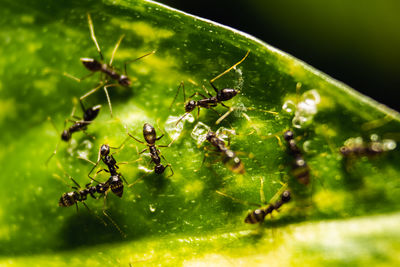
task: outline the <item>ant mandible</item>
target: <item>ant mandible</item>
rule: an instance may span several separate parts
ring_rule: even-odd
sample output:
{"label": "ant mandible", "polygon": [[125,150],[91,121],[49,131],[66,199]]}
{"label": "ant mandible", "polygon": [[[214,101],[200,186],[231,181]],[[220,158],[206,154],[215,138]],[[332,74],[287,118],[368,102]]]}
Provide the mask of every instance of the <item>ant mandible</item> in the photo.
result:
{"label": "ant mandible", "polygon": [[131,63],[138,60],[155,53],[157,51],[153,51],[137,58],[132,60],[125,61],[124,66],[124,74],[119,73],[112,65],[114,57],[119,46],[123,39],[125,35],[121,35],[115,46],[109,63],[103,63],[104,59],[101,49],[98,43],[95,35],[93,23],[91,17],[89,13],[87,13],[88,21],[91,37],[100,56],[100,61],[92,58],[80,58],[80,60],[86,69],[87,69],[91,72],[89,74],[81,78],[77,78],[64,72],[64,75],[73,79],[79,82],[91,76],[96,72],[100,72],[113,80],[117,81],[117,84],[107,84],[107,80],[103,81],[102,78],[99,85],[80,97],[81,100],[85,98],[94,93],[102,87],[106,95],[111,115],[112,117],[112,107],[107,88],[120,85],[125,87],[129,87],[132,82],[127,73],[127,64]]}
{"label": "ant mandible", "polygon": [[165,160],[166,160],[157,147],[170,147],[175,140],[173,140],[167,145],[156,145],[155,142],[161,139],[164,135],[164,134],[158,137],[156,136],[156,132],[153,126],[148,123],[145,123],[143,127],[143,135],[146,142],[146,143],[138,139],[132,135],[128,132],[127,133],[128,135],[136,141],[142,144],[146,144],[148,147],[141,151],[139,154],[141,154],[148,150],[149,150],[150,155],[151,157],[151,161],[155,164],[154,171],[157,174],[162,174],[168,166],[171,170],[171,174],[168,177],[172,176],[174,173],[171,164],[168,163],[165,167],[161,162],[161,157]]}
{"label": "ant mandible", "polygon": [[216,93],[215,97],[209,93],[205,86],[202,86],[205,91],[209,97],[206,96],[198,92],[196,92],[188,98],[190,99],[196,95],[200,95],[204,99],[196,100],[189,100],[186,104],[186,96],[184,86],[184,82],[182,81],[179,86],[176,94],[173,101],[170,106],[171,108],[177,97],[181,88],[182,88],[184,97],[185,107],[185,114],[178,120],[177,124],[186,116],[191,112],[197,107],[198,111],[197,117],[199,118],[200,108],[205,108],[210,109],[217,113],[220,117],[220,114],[212,108],[215,107],[219,104],[229,109],[229,107],[224,104],[223,101],[227,101],[231,99],[235,96],[240,92],[239,90],[230,88],[226,88],[219,90],[214,84],[215,81],[230,71],[238,65],[242,63],[246,58],[250,52],[250,50],[248,50],[245,56],[238,62],[214,78],[209,81],[210,84]]}

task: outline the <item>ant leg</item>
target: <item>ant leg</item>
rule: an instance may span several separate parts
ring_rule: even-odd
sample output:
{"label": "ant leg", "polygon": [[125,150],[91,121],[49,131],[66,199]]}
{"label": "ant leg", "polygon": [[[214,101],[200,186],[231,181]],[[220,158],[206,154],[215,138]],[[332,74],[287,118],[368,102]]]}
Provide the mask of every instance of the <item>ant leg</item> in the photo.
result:
{"label": "ant leg", "polygon": [[126,235],[120,228],[116,223],[106,212],[106,204],[107,192],[104,197],[103,212],[103,213],[110,221],[120,233],[123,238],[126,238]]}
{"label": "ant leg", "polygon": [[96,216],[106,227],[107,225],[107,223],[100,217],[89,209],[89,207],[85,204],[87,203],[82,202],[83,205],[87,208],[89,212]]}
{"label": "ant leg", "polygon": [[264,186],[264,181],[263,177],[260,177],[260,197],[261,203],[266,204],[265,200],[265,196],[263,188]]}
{"label": "ant leg", "polygon": [[[146,144],[144,142],[138,139],[132,135],[127,131],[127,133],[128,135],[136,141],[142,144]],[[125,128],[127,130],[126,128],[126,125]]]}
{"label": "ant leg", "polygon": [[104,91],[106,95],[110,111],[111,115],[112,118],[113,116],[112,111],[112,107],[110,99],[107,88],[110,87],[114,86],[118,86],[118,84],[109,84],[111,85],[107,85],[103,87]]}
{"label": "ant leg", "polygon": [[149,149],[147,148],[144,149],[140,152],[138,153],[139,155],[143,153]]}
{"label": "ant leg", "polygon": [[257,203],[250,202],[238,199],[223,192],[216,190],[216,193],[220,195],[231,199],[235,202],[245,205],[252,206],[260,207],[261,205]]}
{"label": "ant leg", "polygon": [[209,97],[213,97],[209,92],[203,84],[202,87],[209,96]]}
{"label": "ant leg", "polygon": [[175,126],[177,126],[181,120],[187,116],[190,112],[187,112],[183,115],[182,115],[176,123]]}
{"label": "ant leg", "polygon": [[112,55],[110,59],[109,66],[111,66],[113,62],[113,60],[117,50],[118,49],[120,44],[122,40],[125,36],[125,34],[123,34],[123,36],[122,34],[116,44],[112,53]]}
{"label": "ant leg", "polygon": [[232,108],[228,108],[230,109],[218,119],[215,124],[217,125],[228,116],[234,111],[234,108],[230,107]]}
{"label": "ant leg", "polygon": [[129,184],[125,177],[121,174],[119,174],[120,176],[123,180],[128,186],[129,188]]}
{"label": "ant leg", "polygon": [[[57,143],[55,150],[53,152],[46,161],[45,164],[47,166],[49,162],[52,158],[57,152],[58,148],[59,145],[61,140],[60,139]],[[59,133],[56,126],[52,120],[51,117],[46,118],[49,120],[55,130],[58,135]]]}
{"label": "ant leg", "polygon": [[157,51],[155,50],[151,51],[151,52],[141,56],[135,59],[126,61],[124,64],[124,67],[125,75],[129,75],[127,73],[127,67],[126,69],[127,64],[134,62],[143,58],[150,55],[154,54]]}
{"label": "ant leg", "polygon": [[174,175],[174,172],[172,168],[171,164],[168,163],[165,168],[169,167],[171,171],[171,174],[165,178],[168,178]]}
{"label": "ant leg", "polygon": [[[110,148],[117,150],[118,150],[122,149],[121,150],[125,147],[125,143],[129,140],[129,137],[126,137],[122,143],[117,147],[114,147],[110,146]],[[111,153],[113,154],[116,152]]]}
{"label": "ant leg", "polygon": [[66,72],[63,72],[63,75],[78,82],[80,82],[85,79],[90,77],[95,74],[95,72],[91,72],[84,76],[80,78],[78,78]]}
{"label": "ant leg", "polygon": [[101,82],[98,86],[92,89],[88,92],[82,96],[80,97],[80,101],[81,101],[90,95],[94,93],[100,89],[103,85],[103,82]]}
{"label": "ant leg", "polygon": [[181,81],[179,86],[178,87],[177,92],[169,108],[170,111],[179,93],[181,87],[183,88],[184,98],[184,103],[186,102],[185,95],[184,85],[184,81]]}
{"label": "ant leg", "polygon": [[216,92],[218,92],[217,90],[213,84],[213,82],[221,77],[230,71],[238,65],[242,63],[246,58],[249,55],[250,51],[249,49],[246,54],[240,61],[236,63],[232,66],[220,74],[218,75],[214,78],[210,80],[210,83]]}
{"label": "ant leg", "polygon": [[91,37],[95,45],[100,56],[101,60],[104,60],[104,58],[101,51],[100,47],[98,43],[95,35],[93,23],[91,18],[90,13],[87,13],[89,29],[90,29]]}

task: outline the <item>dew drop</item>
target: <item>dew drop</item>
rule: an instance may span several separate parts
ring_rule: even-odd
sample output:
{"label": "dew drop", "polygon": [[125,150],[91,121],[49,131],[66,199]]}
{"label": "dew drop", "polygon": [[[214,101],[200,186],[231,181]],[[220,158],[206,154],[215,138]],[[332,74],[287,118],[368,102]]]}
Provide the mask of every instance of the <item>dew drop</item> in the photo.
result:
{"label": "dew drop", "polygon": [[152,213],[156,211],[156,209],[154,205],[152,203],[151,205],[150,203],[149,208]]}
{"label": "dew drop", "polygon": [[395,149],[397,145],[395,141],[391,139],[385,139],[381,142],[383,143],[383,148],[384,146],[385,151],[393,150]]}
{"label": "dew drop", "polygon": [[285,101],[282,107],[282,109],[288,113],[293,113],[295,111],[296,107],[295,103],[291,100],[286,100],[288,101]]}

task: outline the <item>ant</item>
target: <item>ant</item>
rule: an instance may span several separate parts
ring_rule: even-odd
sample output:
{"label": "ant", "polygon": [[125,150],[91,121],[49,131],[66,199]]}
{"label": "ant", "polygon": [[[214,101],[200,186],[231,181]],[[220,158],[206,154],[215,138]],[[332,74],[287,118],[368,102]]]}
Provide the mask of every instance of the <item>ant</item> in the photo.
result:
{"label": "ant", "polygon": [[[222,162],[226,165],[228,169],[235,173],[243,174],[245,171],[244,166],[239,157],[236,156],[236,153],[228,148],[230,145],[230,139],[228,135],[228,146],[226,145],[224,141],[221,137],[221,132],[228,131],[228,134],[230,130],[223,128],[218,129],[217,132],[213,132],[210,127],[201,122],[199,122],[194,128],[191,134],[192,138],[196,139],[199,146],[203,141],[207,140],[210,144],[216,148],[213,152],[219,153],[222,157]],[[202,166],[204,164],[206,156],[205,154],[202,162]],[[209,148],[206,145],[205,149]]]}
{"label": "ant", "polygon": [[[61,140],[68,142],[72,138],[72,134],[75,132],[81,131],[87,135],[92,138],[94,138],[86,133],[87,126],[91,124],[98,115],[102,106],[100,105],[93,106],[86,109],[84,106],[81,100],[80,103],[83,113],[83,118],[75,116],[76,104],[74,106],[69,119],[64,120],[64,129],[61,134]],[[50,160],[57,152],[58,147],[59,143],[58,142],[56,148],[46,162],[46,165]],[[57,133],[58,132],[57,128],[49,116],[48,118],[49,119]],[[66,129],[67,122],[70,122],[74,123],[70,127]],[[76,119],[72,120],[71,118]]]}
{"label": "ant", "polygon": [[245,173],[245,171],[244,166],[239,157],[237,157],[235,152],[229,149],[228,148],[225,143],[221,138],[219,138],[215,132],[209,131],[206,136],[206,140],[218,150],[216,151],[222,153],[222,161],[232,172],[241,174]]}
{"label": "ant", "polygon": [[95,35],[93,23],[91,17],[89,13],[87,13],[89,29],[90,29],[91,37],[95,45],[100,56],[100,61],[92,58],[80,58],[80,60],[86,69],[87,69],[91,72],[89,74],[81,78],[77,78],[64,72],[64,75],[75,80],[79,82],[93,75],[94,73],[99,72],[105,75],[113,80],[117,81],[117,84],[109,84],[104,86],[102,85],[107,84],[107,80],[100,82],[99,86],[96,87],[88,92],[80,98],[81,100],[96,92],[99,88],[103,87],[107,98],[111,115],[112,117],[112,107],[107,88],[120,85],[125,87],[129,87],[132,83],[131,79],[128,77],[126,65],[128,64],[141,59],[145,57],[155,53],[157,51],[153,51],[137,58],[132,60],[129,60],[124,63],[124,74],[120,74],[112,65],[114,57],[119,46],[125,36],[126,35],[121,35],[115,46],[109,63],[103,63],[104,59],[102,52],[98,43]]}
{"label": "ant", "polygon": [[[209,81],[210,85],[214,90],[216,94],[215,96],[209,93],[207,89],[203,85],[203,88],[209,97],[206,96],[198,92],[196,92],[188,98],[190,99],[196,95],[199,95],[204,98],[196,101],[194,100],[189,100],[185,105],[185,114],[178,120],[177,124],[186,116],[190,113],[197,107],[198,111],[197,117],[199,117],[200,112],[200,108],[205,108],[210,109],[217,113],[220,117],[220,114],[212,108],[215,107],[219,104],[229,109],[229,107],[224,104],[223,101],[227,101],[231,99],[241,91],[231,88],[227,88],[219,90],[214,84],[215,81],[243,62],[246,58],[250,52],[250,50],[248,50],[245,56],[238,62],[214,78]],[[181,88],[182,88],[184,97],[184,102],[186,102],[186,96],[184,86],[184,82],[182,81],[179,86],[176,94],[173,101],[170,106],[171,108],[177,97]]]}
{"label": "ant", "polygon": [[[93,187],[90,182],[83,189],[72,177],[65,173],[73,182],[76,186],[70,187],[76,191],[74,191],[63,193],[59,200],[59,207],[69,207],[75,205],[78,211],[78,202],[81,202],[91,213],[91,211],[84,201],[87,200],[88,195],[95,199],[99,199],[93,194],[97,193],[104,196],[103,214],[108,218],[121,234],[122,236],[126,237],[125,233],[124,233],[111,217],[107,214],[106,209],[106,199],[107,195],[110,190],[119,197],[122,197],[123,187],[122,180],[120,179],[118,174],[109,178],[105,183],[99,183]],[[96,215],[106,226],[107,224],[101,218]]]}
{"label": "ant", "polygon": [[290,154],[294,157],[294,160],[292,168],[292,172],[293,174],[300,183],[305,185],[309,184],[310,180],[310,170],[305,160],[304,159],[302,154],[294,138],[294,133],[290,130],[288,130],[284,132],[284,138],[287,142],[288,149]]}
{"label": "ant", "polygon": [[[122,178],[125,183],[129,184],[125,178],[122,174],[117,172],[119,168],[115,159],[111,153],[110,155],[110,148],[112,148],[107,144],[102,144],[99,150],[97,162],[95,163],[85,158],[81,157],[79,158],[89,162],[94,165],[90,172],[89,171],[88,177],[92,180],[98,182],[93,177],[89,176],[99,163],[101,159],[108,168],[108,170],[104,169],[99,170],[95,175],[95,176],[102,171],[108,172],[111,176],[107,182],[111,185],[111,191],[118,196],[122,198],[123,190],[124,186],[121,179]],[[125,141],[117,148],[111,147],[116,149],[120,149],[124,145]],[[126,162],[122,162],[124,163],[119,164],[126,164]]]}
{"label": "ant", "polygon": [[156,132],[153,126],[148,123],[145,123],[143,127],[143,135],[146,142],[146,143],[138,139],[132,135],[128,132],[127,133],[128,135],[136,141],[142,144],[146,144],[148,147],[141,151],[139,154],[141,154],[148,150],[149,150],[150,155],[151,157],[151,161],[155,164],[154,171],[157,174],[162,174],[168,166],[171,170],[171,174],[168,177],[174,176],[174,172],[171,165],[171,164],[168,163],[165,167],[162,163],[161,165],[161,160],[160,156],[165,160],[166,160],[157,147],[170,147],[175,140],[173,140],[167,145],[156,145],[155,142],[161,139],[164,135],[163,133],[160,137],[156,137]]}
{"label": "ant", "polygon": [[[259,208],[249,212],[244,220],[245,223],[254,224],[258,223],[262,223],[267,215],[272,213],[275,209],[277,211],[281,206],[291,200],[291,194],[289,190],[286,190],[286,185],[283,185],[281,189],[271,198],[271,201],[280,195],[280,199],[264,207]],[[247,205],[252,205],[259,206],[261,205],[249,202],[240,200],[226,194],[217,190],[216,193],[223,196],[230,198],[235,201]],[[260,191],[262,202],[265,202],[265,198],[262,189]],[[261,189],[263,186],[263,180],[264,179],[260,178],[261,184]]]}

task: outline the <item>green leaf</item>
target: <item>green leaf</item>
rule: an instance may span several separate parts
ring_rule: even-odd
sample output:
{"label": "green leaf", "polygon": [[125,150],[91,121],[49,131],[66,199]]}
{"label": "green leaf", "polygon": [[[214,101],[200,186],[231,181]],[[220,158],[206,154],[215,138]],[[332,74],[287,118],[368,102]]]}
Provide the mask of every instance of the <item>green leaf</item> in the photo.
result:
{"label": "green leaf", "polygon": [[[398,263],[400,207],[399,154],[398,149],[370,158],[362,157],[345,161],[338,151],[347,138],[363,136],[367,140],[373,133],[382,138],[395,140],[400,131],[399,114],[362,95],[298,60],[246,34],[151,2],[121,0],[117,1],[20,2],[4,1],[0,14],[1,58],[0,106],[1,142],[0,247],[1,263],[9,265],[34,266],[71,264],[88,266],[141,264],[146,265],[242,264],[305,265]],[[232,173],[221,162],[220,157],[212,155],[202,164],[204,153],[212,154],[190,136],[195,123],[186,122],[183,132],[170,148],[159,148],[174,171],[174,176],[150,174],[146,176],[139,166],[147,166],[148,158],[138,154],[145,146],[131,139],[114,156],[118,162],[131,162],[120,166],[120,171],[130,183],[143,179],[130,188],[126,185],[122,199],[110,193],[107,198],[107,212],[127,236],[123,238],[111,221],[102,214],[103,199],[85,201],[91,212],[80,205],[80,209],[57,207],[58,201],[63,193],[71,191],[72,182],[64,175],[63,169],[82,186],[90,182],[87,174],[93,166],[77,157],[88,152],[88,158],[95,162],[100,144],[119,145],[126,139],[125,124],[131,134],[143,141],[142,128],[145,122],[163,128],[169,115],[179,116],[184,113],[181,91],[171,111],[170,107],[180,82],[184,81],[187,95],[202,91],[201,84],[212,90],[207,82],[242,59],[248,50],[249,55],[241,64],[215,82],[216,87],[241,89],[241,93],[226,104],[235,107],[242,107],[241,112],[233,112],[219,126],[215,125],[218,115],[210,110],[201,110],[199,120],[215,131],[221,126],[235,129],[237,134],[231,136],[231,149],[238,152],[247,172],[243,175]],[[91,12],[96,35],[105,57],[109,59],[119,36],[125,35],[112,64],[123,70],[123,63],[157,49],[155,54],[128,65],[128,72],[133,81],[132,86],[109,88],[114,117],[110,117],[104,92],[100,90],[86,99],[85,105],[103,104],[101,112],[87,131],[96,141],[80,132],[74,134],[71,143],[60,142],[61,129],[73,106],[73,101],[95,87],[99,81],[98,74],[79,83],[64,76],[64,72],[80,77],[89,73],[78,60],[82,57],[99,58],[90,36],[86,15]],[[285,148],[282,132],[292,127],[293,115],[283,110],[282,105],[288,100],[298,103],[299,97],[314,88],[320,97],[317,114],[300,129],[295,129],[298,143],[311,170],[311,183],[306,186],[299,183],[291,174],[292,157]],[[292,193],[293,199],[259,226],[248,225],[243,222],[248,211],[252,207],[220,195],[217,190],[237,199],[260,204],[261,188],[268,202],[281,188],[286,182]],[[59,142],[58,152],[46,167],[46,161]],[[109,177],[103,171],[95,179],[105,182]],[[170,142],[168,135],[156,143],[165,145]],[[59,129],[56,133],[48,119],[49,115]],[[216,109],[221,114],[227,110],[219,105]]]}

